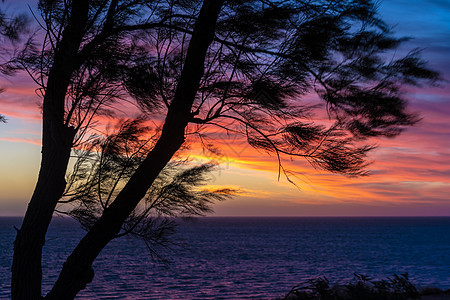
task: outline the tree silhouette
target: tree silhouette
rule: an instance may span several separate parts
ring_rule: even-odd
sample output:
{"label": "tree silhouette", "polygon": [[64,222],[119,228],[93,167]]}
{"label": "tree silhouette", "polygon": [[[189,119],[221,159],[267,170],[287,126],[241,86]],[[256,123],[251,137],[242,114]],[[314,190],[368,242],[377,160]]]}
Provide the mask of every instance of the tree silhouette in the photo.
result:
{"label": "tree silhouette", "polygon": [[[98,116],[117,114],[116,102],[135,101],[147,118],[161,124],[150,144],[138,150],[136,159],[127,161],[126,151],[113,152],[111,146],[121,148],[118,135],[102,144],[102,161],[96,163],[90,176],[106,186],[93,187],[87,182],[79,188],[85,208],[68,212],[81,221],[88,231],[64,264],[58,279],[46,299],[71,299],[93,279],[92,263],[108,242],[126,230],[139,234],[141,228],[128,221],[142,208],[143,199],[163,204],[156,208],[169,215],[171,211],[203,212],[210,195],[183,188],[196,186],[195,177],[201,182],[208,165],[181,171],[170,162],[185,142],[195,137],[205,140],[211,127],[217,127],[234,134],[244,134],[251,146],[272,153],[278,158],[280,175],[285,171],[282,163],[285,158],[304,158],[315,167],[350,176],[364,175],[371,136],[395,137],[406,127],[417,123],[418,116],[408,111],[401,87],[405,84],[415,85],[424,80],[437,80],[438,74],[428,70],[416,50],[398,59],[392,53],[405,39],[395,38],[377,14],[375,4],[365,0],[325,1],[264,1],[260,0],[228,1],[219,0],[187,1],[116,0],[106,1],[41,1],[39,5],[44,33],[38,43],[37,36],[31,37],[8,67],[25,69],[40,87],[43,100],[43,118],[42,161],[37,184],[15,242],[12,272],[12,295],[14,299],[36,299],[41,297],[41,254],[47,229],[58,202],[69,201],[64,195],[67,187],[65,176],[72,147],[85,144]],[[329,121],[315,124],[312,115],[315,109],[302,100],[311,92],[316,92]],[[123,172],[123,186],[110,192],[116,172]],[[184,196],[157,200],[160,192],[167,191]],[[105,168],[112,172],[103,178]],[[150,245],[153,237],[144,237]],[[154,224],[139,223],[151,228]],[[94,193],[97,201],[91,202]]]}

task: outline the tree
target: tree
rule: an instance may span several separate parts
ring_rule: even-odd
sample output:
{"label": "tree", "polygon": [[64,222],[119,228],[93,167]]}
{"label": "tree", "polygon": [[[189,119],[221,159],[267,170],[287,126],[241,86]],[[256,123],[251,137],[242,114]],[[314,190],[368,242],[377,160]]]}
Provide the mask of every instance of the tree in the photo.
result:
{"label": "tree", "polygon": [[[282,164],[283,158],[296,157],[307,159],[313,166],[337,173],[353,176],[365,175],[366,154],[371,148],[369,138],[375,136],[393,137],[419,120],[415,114],[408,112],[401,88],[403,84],[417,84],[423,80],[436,80],[438,74],[428,70],[416,50],[399,59],[390,54],[404,39],[395,38],[376,13],[376,4],[366,0],[326,1],[205,0],[170,1],[134,0],[88,1],[40,1],[38,7],[41,13],[43,33],[40,44],[36,42],[37,36],[31,37],[9,67],[26,69],[41,89],[43,101],[42,161],[37,184],[15,242],[12,272],[12,295],[14,299],[36,299],[41,297],[41,254],[47,229],[58,202],[67,200],[63,196],[67,186],[65,178],[71,150],[85,143],[97,116],[114,114],[114,103],[133,98],[147,117],[161,124],[153,139],[154,143],[139,155],[139,159],[127,176],[123,186],[97,214],[86,210],[77,216],[89,230],[66,261],[58,279],[46,299],[71,299],[93,279],[92,263],[108,242],[126,230],[128,218],[139,210],[139,203],[148,196],[157,197],[159,180],[182,145],[194,137],[207,138],[208,129],[214,126],[235,134],[245,134],[250,145],[274,154],[278,160],[281,174],[285,171]],[[314,124],[311,114],[314,109],[302,102],[303,95],[316,91],[330,120],[322,124]],[[188,171],[172,175],[172,182],[189,175]],[[87,189],[82,202],[92,196]],[[95,167],[92,176],[100,176]],[[90,188],[87,182],[81,189]]]}

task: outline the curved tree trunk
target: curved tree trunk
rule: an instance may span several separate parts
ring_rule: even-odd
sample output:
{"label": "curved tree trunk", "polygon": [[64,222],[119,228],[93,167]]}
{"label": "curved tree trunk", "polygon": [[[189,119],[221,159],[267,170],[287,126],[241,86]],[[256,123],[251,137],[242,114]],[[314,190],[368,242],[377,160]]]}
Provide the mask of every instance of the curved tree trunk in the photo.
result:
{"label": "curved tree trunk", "polygon": [[65,175],[76,130],[64,124],[64,109],[66,93],[75,64],[75,58],[81,43],[84,27],[87,20],[89,4],[88,0],[74,1],[71,16],[60,43],[54,57],[54,63],[49,73],[43,104],[43,121],[42,160],[37,183],[20,229],[17,234],[14,244],[14,254],[12,268],[12,299],[24,299],[28,300],[41,298],[41,287],[42,273],[41,264],[42,248],[45,242],[45,236],[55,208],[64,191],[66,185]]}
{"label": "curved tree trunk", "polygon": [[184,142],[185,129],[191,117],[191,110],[204,70],[205,57],[209,46],[213,40],[216,21],[224,0],[205,0],[194,28],[180,80],[174,98],[172,102],[159,140],[153,149],[136,171],[111,205],[104,212],[102,216],[80,242],[66,261],[59,277],[46,299],[73,299],[80,290],[84,289],[93,277],[92,263],[102,250],[119,232],[123,223],[145,195],[154,180]]}

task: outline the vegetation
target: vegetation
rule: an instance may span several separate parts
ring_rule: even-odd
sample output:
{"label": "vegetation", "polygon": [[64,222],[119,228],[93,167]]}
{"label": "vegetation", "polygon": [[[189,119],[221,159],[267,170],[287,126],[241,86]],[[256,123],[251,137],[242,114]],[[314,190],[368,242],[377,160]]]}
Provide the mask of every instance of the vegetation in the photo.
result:
{"label": "vegetation", "polygon": [[[5,59],[4,55],[5,56],[8,52],[6,48],[8,44],[12,43],[12,44],[16,43],[20,41],[23,34],[27,32],[27,26],[28,20],[25,15],[20,15],[10,16],[4,11],[0,7],[0,59]],[[0,63],[0,74],[11,74],[11,70]],[[7,119],[2,115],[0,113],[0,123],[6,123]],[[4,90],[0,87],[0,93]]]}
{"label": "vegetation", "polygon": [[[143,125],[143,120],[124,121],[112,134],[94,139],[87,144],[85,149],[75,149],[76,161],[72,172],[68,174],[66,189],[60,202],[61,206],[56,211],[61,214],[69,215],[78,221],[84,229],[90,230],[115,199],[121,189],[136,171],[155,142],[151,137],[151,129]],[[222,201],[239,192],[229,188],[208,189],[202,188],[208,181],[212,170],[217,167],[214,162],[191,166],[188,160],[174,159],[163,168],[140,203],[128,217],[122,225],[121,230],[116,237],[128,235],[135,237],[143,241],[153,258],[163,262],[168,262],[168,258],[163,253],[164,248],[174,244],[171,237],[175,232],[177,224],[175,217],[185,217],[198,216],[212,211],[211,206],[215,201]]]}
{"label": "vegetation", "polygon": [[323,277],[309,280],[305,283],[296,286],[282,299],[289,300],[355,300],[359,299],[370,300],[396,300],[419,299],[423,296],[430,295],[445,295],[450,296],[448,293],[438,289],[424,289],[419,291],[410,281],[407,273],[399,275],[395,274],[392,278],[388,278],[384,280],[372,280],[368,277],[360,274],[355,274],[355,278],[354,282],[341,285],[337,285],[331,286],[327,278]]}
{"label": "vegetation", "polygon": [[[420,119],[408,110],[402,87],[406,84],[414,85],[438,79],[438,74],[428,69],[416,50],[403,57],[394,56],[395,50],[405,39],[395,38],[376,12],[376,4],[367,0],[328,1],[202,0],[165,1],[143,0],[81,0],[77,1],[39,0],[36,16],[41,32],[30,37],[11,60],[1,66],[6,70],[25,70],[33,79],[42,98],[43,125],[41,166],[36,186],[14,244],[14,257],[12,267],[12,299],[41,299],[41,256],[47,230],[53,215],[61,204],[75,203],[75,209],[67,212],[78,219],[88,231],[64,264],[61,273],[46,299],[71,299],[91,281],[94,275],[92,264],[101,251],[110,241],[126,232],[138,234],[151,244],[156,233],[153,220],[167,215],[200,214],[208,210],[207,200],[200,203],[194,199],[223,199],[213,193],[199,193],[182,185],[194,186],[203,180],[201,174],[212,169],[208,166],[168,172],[187,142],[199,139],[208,150],[216,151],[207,138],[216,129],[245,136],[251,146],[274,155],[279,164],[279,174],[290,175],[283,167],[284,159],[306,159],[313,167],[348,176],[367,175],[367,153],[373,148],[369,139],[375,136],[393,137]],[[100,161],[92,164],[92,172],[74,176],[82,186],[68,182],[66,175],[72,150],[91,146],[100,117],[115,117],[120,103],[132,103],[139,107],[147,124],[153,124],[153,134],[129,152],[128,143],[112,143],[121,133],[93,144],[100,145]],[[312,105],[304,100],[304,96],[314,92],[322,105]],[[176,196],[158,198],[161,191],[171,191]],[[314,119],[315,108],[329,119]],[[146,204],[154,208],[152,214],[146,214]],[[138,142],[131,133],[127,141]],[[164,199],[163,205],[155,206],[160,201],[147,199]],[[138,125],[132,130],[143,133]],[[78,163],[79,171],[87,165]]]}

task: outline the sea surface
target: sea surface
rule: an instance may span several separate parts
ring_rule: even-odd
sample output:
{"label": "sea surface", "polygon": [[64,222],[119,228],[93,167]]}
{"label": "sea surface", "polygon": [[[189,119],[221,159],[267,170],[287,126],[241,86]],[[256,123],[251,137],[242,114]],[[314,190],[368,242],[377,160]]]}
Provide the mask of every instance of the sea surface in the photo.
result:
{"label": "sea surface", "polygon": [[[364,274],[376,279],[390,277],[394,274],[408,273],[412,282],[421,287],[431,286],[446,289],[450,288],[450,218],[268,218],[227,218],[210,217],[187,221],[180,221],[176,240],[183,245],[171,251],[162,251],[162,255],[172,260],[168,266],[152,261],[147,249],[141,241],[130,238],[122,238],[113,241],[104,249],[94,264],[95,278],[79,295],[78,299],[271,299],[285,295],[293,286],[310,278],[325,276],[333,283],[346,283],[353,278],[353,273]],[[57,218],[52,223],[48,233],[43,256],[43,292],[48,291],[55,280],[63,262],[84,232],[74,220]],[[15,231],[14,226],[20,226],[20,218],[0,218],[0,298],[10,298],[10,269]]]}

